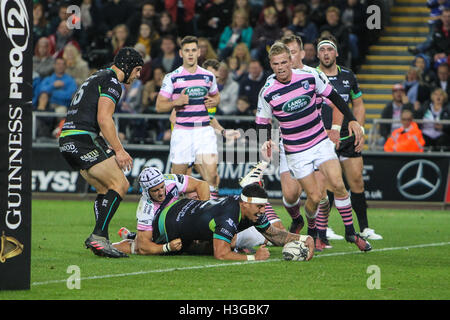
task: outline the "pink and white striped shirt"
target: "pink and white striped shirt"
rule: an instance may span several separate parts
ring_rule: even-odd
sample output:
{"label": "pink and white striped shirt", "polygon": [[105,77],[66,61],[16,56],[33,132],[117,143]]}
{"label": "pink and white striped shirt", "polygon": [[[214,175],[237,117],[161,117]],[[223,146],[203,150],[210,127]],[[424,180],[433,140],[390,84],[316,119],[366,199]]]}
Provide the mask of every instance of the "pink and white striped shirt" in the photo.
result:
{"label": "pink and white striped shirt", "polygon": [[195,127],[202,127],[210,125],[210,118],[206,107],[204,103],[204,98],[208,95],[214,95],[218,93],[218,89],[215,76],[209,71],[199,66],[194,74],[189,72],[181,66],[165,76],[159,94],[169,99],[175,100],[179,97],[183,90],[186,89],[185,93],[189,95],[189,104],[176,111],[176,123],[175,128],[182,129],[192,129]]}
{"label": "pink and white striped shirt", "polygon": [[313,70],[295,69],[292,72],[291,82],[287,83],[281,83],[274,77],[269,77],[259,95],[256,119],[256,124],[268,124],[274,115],[279,122],[281,134],[286,155],[304,151],[316,145],[328,137],[323,124],[319,110],[316,107],[316,95],[328,96],[333,89],[329,82],[320,75],[317,71]]}

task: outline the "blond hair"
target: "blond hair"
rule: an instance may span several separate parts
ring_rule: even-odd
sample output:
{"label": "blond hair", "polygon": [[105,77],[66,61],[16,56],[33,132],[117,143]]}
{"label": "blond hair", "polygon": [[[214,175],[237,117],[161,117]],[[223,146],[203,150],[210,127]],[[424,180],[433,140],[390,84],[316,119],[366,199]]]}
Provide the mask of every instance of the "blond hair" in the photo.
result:
{"label": "blond hair", "polygon": [[271,47],[269,53],[269,60],[274,56],[285,53],[289,54],[288,55],[290,59],[291,57],[291,56],[289,48],[283,42],[279,41],[276,41]]}

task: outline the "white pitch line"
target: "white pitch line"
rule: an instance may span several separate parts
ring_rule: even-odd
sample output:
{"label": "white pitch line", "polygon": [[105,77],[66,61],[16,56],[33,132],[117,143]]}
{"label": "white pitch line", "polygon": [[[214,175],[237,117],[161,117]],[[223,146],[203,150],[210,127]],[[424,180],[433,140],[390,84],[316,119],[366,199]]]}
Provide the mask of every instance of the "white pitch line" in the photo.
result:
{"label": "white pitch line", "polygon": [[[172,268],[153,270],[141,271],[118,274],[103,275],[80,278],[80,281],[89,280],[104,279],[109,278],[122,277],[155,273],[162,273],[176,271],[180,271],[200,269],[204,269],[220,267],[240,265],[255,263],[261,263],[282,261],[284,259],[268,259],[270,260],[258,261],[251,261],[227,263],[216,264],[185,267]],[[438,243],[425,244],[406,246],[376,249],[373,249],[369,252],[381,252],[388,251],[399,250],[406,249],[404,250],[419,248],[432,247],[450,245],[450,242],[442,242]],[[353,254],[361,254],[364,252],[358,251],[349,251],[347,252],[340,252],[316,255],[314,259],[325,257],[336,256],[348,255]],[[52,280],[40,282],[34,282],[30,285],[36,286],[67,282],[67,279],[63,279],[59,280]]]}

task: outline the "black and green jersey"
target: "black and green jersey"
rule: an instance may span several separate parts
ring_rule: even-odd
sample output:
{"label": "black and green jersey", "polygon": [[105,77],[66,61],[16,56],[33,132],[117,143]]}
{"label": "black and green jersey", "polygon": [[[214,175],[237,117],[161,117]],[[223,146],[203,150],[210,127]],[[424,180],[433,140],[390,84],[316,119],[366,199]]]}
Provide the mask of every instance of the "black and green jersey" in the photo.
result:
{"label": "black and green jersey", "polygon": [[[360,89],[355,76],[353,72],[349,69],[338,65],[337,67],[338,71],[337,75],[327,76],[329,81],[344,100],[348,104],[353,100],[363,95]],[[332,125],[332,109],[327,105],[328,100],[324,99],[322,107],[322,120],[324,123],[326,129],[330,129]],[[344,118],[342,125],[341,132],[341,137],[345,137],[348,136],[348,119]],[[320,70],[319,66],[316,68]]]}
{"label": "black and green jersey", "polygon": [[112,69],[108,68],[109,69],[103,69],[98,71],[88,78],[80,86],[78,90],[74,96],[68,109],[65,123],[62,129],[63,131],[62,136],[65,136],[64,131],[68,131],[70,130],[74,132],[81,131],[86,131],[98,134],[100,130],[97,120],[98,101],[101,96],[108,97],[116,104],[117,104],[121,96],[122,88],[116,74]]}
{"label": "black and green jersey", "polygon": [[270,225],[266,215],[261,215],[256,223],[241,217],[239,202],[239,196],[229,196],[227,197],[205,201],[185,199],[178,200],[160,212],[153,222],[153,237],[155,242],[160,244],[168,242],[179,237],[184,242],[188,242],[194,240],[211,240],[214,238],[223,240],[230,243],[235,234],[249,227],[254,226],[261,232],[265,231]]}

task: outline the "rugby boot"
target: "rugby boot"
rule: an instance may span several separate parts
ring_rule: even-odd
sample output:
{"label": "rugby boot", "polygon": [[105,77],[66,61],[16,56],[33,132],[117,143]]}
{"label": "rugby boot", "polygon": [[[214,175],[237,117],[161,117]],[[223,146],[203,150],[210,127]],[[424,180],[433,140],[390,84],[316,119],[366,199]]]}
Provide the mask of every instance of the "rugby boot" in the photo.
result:
{"label": "rugby boot", "polygon": [[345,238],[347,242],[349,242],[353,243],[358,247],[360,251],[366,252],[371,250],[372,248],[369,242],[365,240],[358,234],[353,234],[349,235],[346,235]]}
{"label": "rugby boot", "polygon": [[99,236],[92,233],[85,241],[85,245],[87,249],[91,249],[91,250],[95,255],[104,257],[115,258],[119,258],[128,257],[128,255],[120,251],[113,247],[109,240],[104,237]]}

